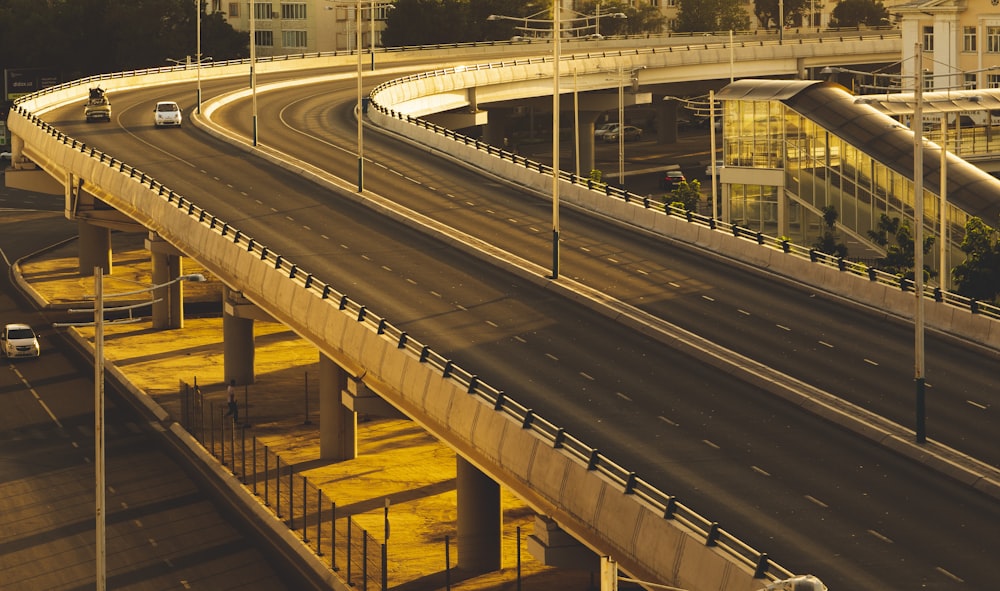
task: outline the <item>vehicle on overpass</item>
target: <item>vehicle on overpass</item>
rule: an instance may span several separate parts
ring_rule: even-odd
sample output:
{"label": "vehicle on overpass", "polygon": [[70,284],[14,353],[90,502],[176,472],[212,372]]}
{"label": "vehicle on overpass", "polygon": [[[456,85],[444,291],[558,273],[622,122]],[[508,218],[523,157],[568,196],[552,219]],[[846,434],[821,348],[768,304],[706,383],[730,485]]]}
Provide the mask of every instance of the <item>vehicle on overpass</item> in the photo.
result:
{"label": "vehicle on overpass", "polygon": [[88,122],[98,120],[110,121],[111,117],[111,104],[106,91],[99,87],[89,88],[89,97],[84,107],[85,118]]}

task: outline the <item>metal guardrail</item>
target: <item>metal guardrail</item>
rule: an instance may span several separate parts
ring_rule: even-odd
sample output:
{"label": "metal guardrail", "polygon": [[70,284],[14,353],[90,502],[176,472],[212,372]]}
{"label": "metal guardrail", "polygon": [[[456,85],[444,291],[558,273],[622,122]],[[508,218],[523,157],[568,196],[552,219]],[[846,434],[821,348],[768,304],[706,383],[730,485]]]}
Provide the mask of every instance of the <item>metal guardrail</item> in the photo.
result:
{"label": "metal guardrail", "polygon": [[707,546],[716,546],[736,561],[753,570],[755,578],[776,580],[793,576],[792,572],[771,561],[767,555],[752,548],[713,521],[709,520],[602,453],[517,401],[506,393],[479,379],[477,375],[456,364],[356,301],[327,284],[282,255],[138,169],[66,135],[15,104],[14,109],[61,143],[101,163],[153,191],[170,204],[208,229],[259,256],[260,260],[287,274],[287,278],[340,310],[376,334],[395,343],[398,349],[441,372],[442,377],[451,380],[525,429],[529,429],[573,461],[589,470],[596,471],[612,482],[617,483],[622,493],[634,496],[636,501],[661,514],[664,519],[674,519],[701,537]]}

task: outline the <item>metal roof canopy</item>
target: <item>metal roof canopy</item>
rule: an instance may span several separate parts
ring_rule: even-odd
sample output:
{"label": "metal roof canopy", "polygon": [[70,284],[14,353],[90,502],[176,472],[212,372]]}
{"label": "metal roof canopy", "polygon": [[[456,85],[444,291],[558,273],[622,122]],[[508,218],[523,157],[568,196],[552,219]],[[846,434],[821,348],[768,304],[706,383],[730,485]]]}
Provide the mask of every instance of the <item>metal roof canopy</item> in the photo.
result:
{"label": "metal roof canopy", "polygon": [[[922,110],[924,114],[939,113],[949,113],[965,111],[1000,110],[1000,89],[981,89],[977,90],[939,91],[922,93]],[[915,109],[915,96],[913,92],[907,93],[860,95],[854,99],[854,103],[868,105],[883,113],[891,115],[912,115]]]}
{"label": "metal roof canopy", "polygon": [[[857,98],[843,87],[831,82],[796,80],[769,80],[745,79],[734,82],[720,90],[715,96],[721,100],[766,101],[777,100],[904,177],[912,180],[914,176],[914,132],[871,104],[858,104]],[[989,224],[995,224],[1000,217],[1000,180],[948,151],[946,156],[948,200],[970,215],[979,217]],[[925,190],[940,195],[941,147],[924,138],[923,174]],[[938,104],[943,107],[950,101],[958,107],[967,103],[953,101],[968,96],[990,96],[1000,109],[1000,91],[980,91],[925,93],[924,97],[938,98]],[[977,109],[990,108],[982,97],[977,104]],[[953,110],[972,110],[964,107]],[[906,103],[891,103],[900,106]]]}

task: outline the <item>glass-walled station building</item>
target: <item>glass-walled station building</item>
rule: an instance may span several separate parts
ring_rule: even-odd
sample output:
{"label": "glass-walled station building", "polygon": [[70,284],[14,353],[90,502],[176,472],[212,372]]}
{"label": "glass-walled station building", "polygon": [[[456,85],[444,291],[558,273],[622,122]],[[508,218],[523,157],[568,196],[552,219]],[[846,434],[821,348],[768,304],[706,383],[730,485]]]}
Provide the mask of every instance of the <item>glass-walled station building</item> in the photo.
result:
{"label": "glass-walled station building", "polygon": [[[914,134],[908,127],[838,85],[827,82],[796,80],[746,80],[733,82],[716,95],[723,105],[723,167],[719,172],[722,219],[773,236],[782,236],[797,244],[812,245],[825,231],[823,209],[832,205],[838,214],[837,225],[852,258],[883,257],[884,251],[869,238],[868,231],[877,229],[883,213],[914,228]],[[950,267],[965,258],[956,247],[962,242],[966,222],[972,215],[995,227],[1000,219],[1000,180],[947,151],[943,160],[939,145],[928,140],[923,142],[924,216],[925,234],[939,240],[943,184]],[[940,262],[929,256],[927,262],[936,268]],[[947,179],[942,185],[942,168]]]}

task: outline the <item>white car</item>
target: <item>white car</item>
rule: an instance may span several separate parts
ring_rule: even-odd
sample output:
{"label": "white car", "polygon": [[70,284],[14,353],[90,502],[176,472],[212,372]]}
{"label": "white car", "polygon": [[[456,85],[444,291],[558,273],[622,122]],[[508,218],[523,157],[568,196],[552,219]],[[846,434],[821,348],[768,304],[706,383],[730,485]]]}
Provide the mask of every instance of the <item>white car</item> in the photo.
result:
{"label": "white car", "polygon": [[37,357],[41,354],[38,339],[31,327],[25,324],[6,324],[0,334],[0,347],[4,356],[9,358],[28,357]]}
{"label": "white car", "polygon": [[172,101],[162,101],[157,103],[154,109],[154,124],[157,127],[170,126],[181,127],[183,118],[182,112],[177,103]]}

